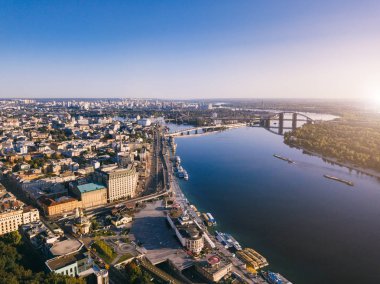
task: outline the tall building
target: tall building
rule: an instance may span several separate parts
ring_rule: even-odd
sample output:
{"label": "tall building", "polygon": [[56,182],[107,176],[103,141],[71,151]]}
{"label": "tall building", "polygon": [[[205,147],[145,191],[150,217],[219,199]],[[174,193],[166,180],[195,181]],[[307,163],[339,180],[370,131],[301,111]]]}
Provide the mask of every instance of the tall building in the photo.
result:
{"label": "tall building", "polygon": [[8,233],[14,231],[18,230],[19,226],[33,222],[39,220],[39,212],[37,209],[30,207],[25,207],[23,203],[15,198],[12,194],[6,191],[4,187],[0,183],[0,235]]}
{"label": "tall building", "polygon": [[98,182],[101,182],[106,185],[107,189],[107,193],[108,201],[111,202],[122,199],[135,197],[137,188],[138,176],[135,167],[130,163],[127,168],[104,168],[100,171],[97,171],[96,174],[98,178]]}

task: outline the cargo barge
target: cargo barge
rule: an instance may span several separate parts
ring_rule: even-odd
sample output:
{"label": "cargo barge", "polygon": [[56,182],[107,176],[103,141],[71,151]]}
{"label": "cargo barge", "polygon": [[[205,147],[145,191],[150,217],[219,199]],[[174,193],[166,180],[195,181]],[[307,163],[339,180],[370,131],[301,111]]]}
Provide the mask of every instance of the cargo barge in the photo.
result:
{"label": "cargo barge", "polygon": [[268,262],[265,257],[264,257],[252,248],[245,248],[244,250],[238,251],[236,252],[238,258],[242,260],[247,266],[248,267],[250,267],[256,271],[264,267],[269,265]]}
{"label": "cargo barge", "polygon": [[294,161],[288,158],[280,156],[280,155],[275,154],[273,155],[274,157],[287,162],[290,163],[296,163]]}
{"label": "cargo barge", "polygon": [[323,175],[325,178],[340,182],[350,186],[354,186],[354,183],[351,181],[345,180],[334,176],[326,175],[327,174]]}

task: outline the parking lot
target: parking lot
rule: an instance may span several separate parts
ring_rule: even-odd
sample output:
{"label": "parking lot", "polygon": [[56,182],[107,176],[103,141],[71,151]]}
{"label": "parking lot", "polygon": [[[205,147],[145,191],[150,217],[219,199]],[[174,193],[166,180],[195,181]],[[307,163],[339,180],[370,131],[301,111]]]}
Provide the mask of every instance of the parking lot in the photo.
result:
{"label": "parking lot", "polygon": [[171,229],[166,220],[165,211],[161,200],[150,203],[147,203],[146,207],[139,212],[135,214],[135,218],[130,233],[129,238],[143,247],[147,257],[154,265],[167,260],[170,259],[180,270],[192,264],[192,258],[186,254],[175,235],[175,232]]}

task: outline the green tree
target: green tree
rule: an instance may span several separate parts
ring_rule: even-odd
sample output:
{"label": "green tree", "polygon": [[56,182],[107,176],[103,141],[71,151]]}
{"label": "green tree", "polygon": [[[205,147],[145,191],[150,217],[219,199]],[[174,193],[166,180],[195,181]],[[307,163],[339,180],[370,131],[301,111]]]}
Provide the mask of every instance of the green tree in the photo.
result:
{"label": "green tree", "polygon": [[128,280],[128,283],[135,284],[148,284],[152,283],[150,280],[149,274],[148,274],[144,271],[134,262],[130,262],[130,263],[126,265],[125,269],[125,273]]}
{"label": "green tree", "polygon": [[12,232],[5,234],[0,237],[0,241],[2,241],[9,245],[16,246],[20,243],[22,238],[19,232],[17,231],[13,231],[15,232]]}
{"label": "green tree", "polygon": [[85,284],[84,280],[62,275],[51,273],[47,274],[43,272],[34,273],[33,271],[21,265],[20,262],[22,258],[21,254],[17,252],[16,243],[20,243],[20,241],[17,234],[9,234],[0,238],[0,284],[17,284],[21,283],[30,284],[49,283],[64,284]]}

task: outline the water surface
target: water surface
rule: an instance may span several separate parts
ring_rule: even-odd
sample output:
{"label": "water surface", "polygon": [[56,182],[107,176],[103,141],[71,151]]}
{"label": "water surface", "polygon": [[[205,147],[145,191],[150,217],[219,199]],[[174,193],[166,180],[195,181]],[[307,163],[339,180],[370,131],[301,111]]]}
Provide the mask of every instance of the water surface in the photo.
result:
{"label": "water surface", "polygon": [[[177,154],[181,156],[183,166],[188,172],[191,179],[187,182],[181,180],[181,186],[189,200],[201,210],[211,212],[218,222],[219,230],[232,233],[243,246],[252,247],[264,255],[270,263],[270,269],[280,272],[294,283],[380,283],[380,271],[378,267],[380,256],[380,184],[378,180],[340,166],[328,164],[319,158],[303,154],[301,150],[293,149],[283,143],[283,137],[273,134],[262,128],[252,128],[246,127],[206,136],[175,139],[178,145]],[[326,179],[322,174],[331,174],[355,182],[354,187]],[[275,153],[291,158],[297,164],[289,164],[273,157]]]}

